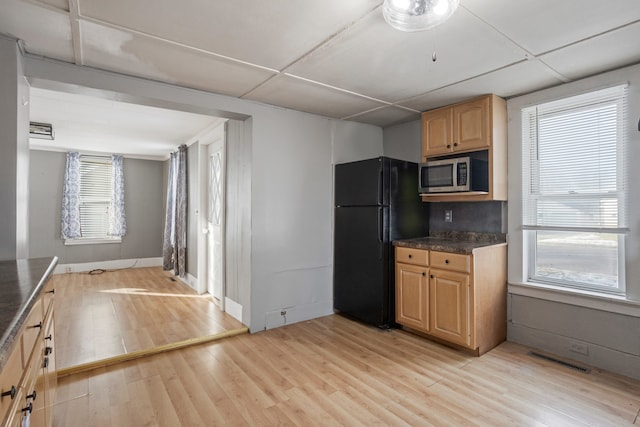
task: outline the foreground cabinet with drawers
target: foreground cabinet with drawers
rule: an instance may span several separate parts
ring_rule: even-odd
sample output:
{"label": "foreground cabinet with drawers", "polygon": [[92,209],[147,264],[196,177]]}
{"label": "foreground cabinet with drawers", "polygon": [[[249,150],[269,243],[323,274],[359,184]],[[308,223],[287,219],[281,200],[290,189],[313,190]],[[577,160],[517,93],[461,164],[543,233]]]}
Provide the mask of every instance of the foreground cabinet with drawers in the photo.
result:
{"label": "foreground cabinet with drawers", "polygon": [[500,244],[474,248],[470,254],[463,254],[405,247],[395,247],[396,263],[396,322],[405,327],[442,341],[469,349],[479,355],[488,351],[505,340],[507,323],[506,310],[506,244]]}
{"label": "foreground cabinet with drawers", "polygon": [[[48,427],[52,425],[52,415],[57,379],[54,349],[54,288],[49,276],[51,269],[48,269],[40,284],[32,289],[33,294],[25,298],[27,307],[23,312],[21,307],[16,309],[17,317],[7,327],[3,336],[2,369],[0,373],[0,413],[1,425],[10,427],[26,425],[37,427]],[[4,297],[11,299],[11,295]],[[50,265],[55,266],[55,261]]]}

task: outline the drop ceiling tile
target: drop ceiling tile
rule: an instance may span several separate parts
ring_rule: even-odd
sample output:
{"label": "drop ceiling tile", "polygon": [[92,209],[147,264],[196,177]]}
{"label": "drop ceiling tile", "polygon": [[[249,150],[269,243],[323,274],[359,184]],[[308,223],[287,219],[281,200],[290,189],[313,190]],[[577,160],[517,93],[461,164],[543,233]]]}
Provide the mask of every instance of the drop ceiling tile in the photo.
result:
{"label": "drop ceiling tile", "polygon": [[57,12],[51,9],[16,0],[3,0],[0,15],[0,33],[8,34],[18,39],[23,40],[25,49],[27,52],[73,63],[74,58],[70,22],[67,14],[61,11]]}
{"label": "drop ceiling tile", "polygon": [[302,2],[298,0],[244,1],[201,1],[195,0],[165,1],[158,4],[157,0],[79,0],[82,15],[146,33],[259,65],[279,70],[294,61],[326,39],[379,5],[379,0],[331,0]]}
{"label": "drop ceiling tile", "polygon": [[591,75],[640,62],[640,48],[638,42],[640,38],[640,23],[636,23],[598,37],[590,39],[540,57],[540,59],[559,72],[573,79],[578,79]]}
{"label": "drop ceiling tile", "polygon": [[233,96],[239,96],[249,91],[275,73],[267,70],[240,63],[137,34],[106,27],[82,20],[81,24],[83,64],[103,69],[152,79]]}
{"label": "drop ceiling tile", "polygon": [[[523,60],[525,53],[493,29],[460,7],[450,20],[432,30],[409,33],[394,30],[385,22],[380,12],[372,14],[305,59],[293,65],[288,71],[292,74],[331,85],[386,101],[393,101],[406,98]],[[432,54],[435,50],[438,61],[432,61]]]}
{"label": "drop ceiling tile", "polygon": [[640,7],[637,0],[618,0],[612,1],[590,0],[463,0],[462,5],[532,53],[537,55],[635,21],[640,19]]}
{"label": "drop ceiling tile", "polygon": [[524,94],[563,83],[559,77],[538,60],[529,60],[474,78],[406,100],[400,102],[397,104],[421,111],[424,111],[467,100],[480,95],[491,93],[506,98]]}
{"label": "drop ceiling tile", "polygon": [[420,113],[393,106],[388,106],[349,118],[349,120],[364,123],[385,127],[402,123],[404,123],[420,119]]}
{"label": "drop ceiling tile", "polygon": [[293,109],[335,118],[340,118],[385,105],[384,103],[341,91],[286,75],[279,75],[243,98],[245,98]]}

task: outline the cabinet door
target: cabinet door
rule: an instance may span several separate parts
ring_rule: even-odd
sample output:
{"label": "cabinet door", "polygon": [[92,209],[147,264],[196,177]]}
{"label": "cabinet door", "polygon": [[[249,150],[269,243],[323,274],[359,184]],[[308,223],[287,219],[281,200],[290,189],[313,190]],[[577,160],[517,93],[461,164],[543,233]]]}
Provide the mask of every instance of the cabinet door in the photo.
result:
{"label": "cabinet door", "polygon": [[453,107],[453,151],[466,151],[481,148],[489,147],[491,139],[490,130],[490,101],[489,97],[484,97]]}
{"label": "cabinet door", "polygon": [[422,146],[423,160],[432,156],[450,153],[452,149],[453,139],[452,129],[453,129],[452,111],[451,107],[430,112],[423,113],[422,118]]}
{"label": "cabinet door", "polygon": [[402,325],[419,330],[429,332],[429,306],[428,268],[420,266],[398,263],[396,265],[396,322]]}
{"label": "cabinet door", "polygon": [[469,331],[469,275],[444,270],[430,269],[430,280],[431,326],[431,334],[444,339],[450,342],[468,346],[470,342]]}

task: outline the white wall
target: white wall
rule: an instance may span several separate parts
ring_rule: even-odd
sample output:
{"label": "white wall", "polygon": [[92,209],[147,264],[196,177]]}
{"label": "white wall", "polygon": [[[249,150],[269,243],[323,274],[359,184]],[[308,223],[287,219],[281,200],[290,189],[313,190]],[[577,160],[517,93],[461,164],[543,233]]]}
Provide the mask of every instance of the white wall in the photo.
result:
{"label": "white wall", "polygon": [[241,277],[251,283],[239,283],[238,302],[243,308],[242,317],[253,332],[281,324],[285,319],[279,312],[286,307],[288,323],[332,313],[332,193],[333,149],[343,159],[352,160],[382,155],[382,131],[375,126],[347,123],[313,115],[238,99],[63,63],[27,56],[24,60],[26,74],[34,86],[115,97],[121,100],[169,108],[174,108],[227,118],[243,120],[252,127],[244,130],[244,137],[249,138],[251,151],[236,160],[251,164],[250,181],[250,217],[240,225],[250,242],[242,242],[243,251],[250,247],[250,266],[244,256],[238,269],[250,269],[251,274]]}
{"label": "white wall", "polygon": [[[509,186],[509,259],[508,269],[510,314],[508,328],[508,339],[535,347],[605,369],[640,378],[640,199],[635,183],[640,182],[640,169],[634,164],[634,160],[640,160],[640,133],[637,128],[640,115],[640,64],[509,100],[508,104],[509,124],[508,166]],[[523,268],[524,249],[521,225],[522,205],[521,158],[522,153],[520,109],[525,106],[568,96],[629,81],[629,113],[626,127],[630,138],[628,156],[630,191],[628,214],[630,231],[626,237],[625,258],[627,298],[615,299],[581,293],[549,290],[522,285],[526,280]],[[573,341],[588,346],[588,354],[584,355],[568,350]]]}

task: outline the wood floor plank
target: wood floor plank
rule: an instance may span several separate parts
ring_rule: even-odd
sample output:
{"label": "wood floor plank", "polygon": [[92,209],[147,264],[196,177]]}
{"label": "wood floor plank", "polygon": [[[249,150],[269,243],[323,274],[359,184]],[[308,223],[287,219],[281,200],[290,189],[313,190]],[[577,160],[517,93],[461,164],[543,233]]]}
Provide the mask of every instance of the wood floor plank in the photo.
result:
{"label": "wood floor plank", "polygon": [[[528,355],[528,348],[512,343],[504,343],[481,357],[475,357],[399,330],[384,331],[369,327],[337,315],[333,315],[251,335],[244,335],[135,360],[99,370],[61,378],[54,418],[55,426],[168,426],[177,427],[219,425],[247,426],[299,425],[489,426],[633,426],[640,412],[640,381],[595,369],[586,374]],[[116,311],[132,329],[126,333],[125,343],[148,342],[167,338],[145,324],[160,314],[148,295],[135,303],[136,294],[126,294],[130,301],[117,306],[119,310],[147,310],[151,315],[136,320],[134,316]],[[204,323],[187,320],[188,326],[171,325],[167,336],[189,332],[216,322],[216,315],[206,312]],[[135,284],[112,283],[102,278],[105,289],[121,291],[125,288],[147,289],[145,293],[159,293],[140,285],[145,282],[142,274]],[[179,299],[167,315],[168,322],[185,310],[192,310],[195,299]],[[93,304],[105,299],[104,295],[93,296],[87,291],[81,293],[83,301]],[[59,339],[78,339],[81,329],[59,334]],[[68,310],[63,316],[73,318]],[[106,320],[109,314],[100,311]]]}

